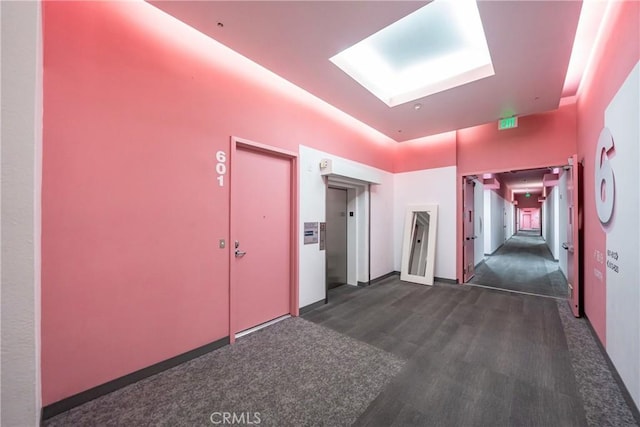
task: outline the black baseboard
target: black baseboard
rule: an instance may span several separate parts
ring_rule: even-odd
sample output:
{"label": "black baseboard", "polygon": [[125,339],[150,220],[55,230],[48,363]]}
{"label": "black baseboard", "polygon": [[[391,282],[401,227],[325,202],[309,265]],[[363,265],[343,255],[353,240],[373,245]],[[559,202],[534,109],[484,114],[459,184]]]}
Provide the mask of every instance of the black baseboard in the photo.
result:
{"label": "black baseboard", "polygon": [[326,302],[326,301],[327,300],[323,299],[313,303],[300,308],[299,311],[299,315],[301,316],[308,312],[313,310],[327,303]]}
{"label": "black baseboard", "polygon": [[400,272],[398,271],[392,271],[390,272],[373,279],[369,282],[369,285],[374,285],[394,276],[400,276]]}
{"label": "black baseboard", "polygon": [[376,278],[371,280],[370,282],[362,282],[358,281],[356,286],[365,287],[377,284],[386,279],[393,276],[399,276],[401,272],[393,271],[388,273],[387,273]]}
{"label": "black baseboard", "polygon": [[42,420],[48,419],[85,403],[151,376],[196,358],[227,345],[230,343],[229,336],[216,341],[147,367],[69,397],[48,405],[42,408]]}
{"label": "black baseboard", "polygon": [[640,425],[640,412],[636,404],[623,381],[600,340],[588,317],[585,315],[584,317],[591,333],[605,360],[614,378],[620,389],[627,404],[628,405],[637,424]]}
{"label": "black baseboard", "polygon": [[434,282],[438,282],[450,284],[459,284],[458,280],[456,279],[451,279],[436,277],[434,277]]}

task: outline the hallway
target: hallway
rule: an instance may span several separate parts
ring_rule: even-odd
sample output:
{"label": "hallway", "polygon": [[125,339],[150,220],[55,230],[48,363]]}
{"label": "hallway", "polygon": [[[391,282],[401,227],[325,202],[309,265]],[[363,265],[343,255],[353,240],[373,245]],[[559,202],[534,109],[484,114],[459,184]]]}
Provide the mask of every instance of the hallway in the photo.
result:
{"label": "hallway", "polygon": [[539,231],[525,231],[521,230],[504,243],[493,255],[488,256],[483,263],[476,267],[475,275],[468,283],[539,295],[563,298],[567,296],[567,284],[566,279],[559,267],[558,262],[554,260],[543,238],[539,235]]}

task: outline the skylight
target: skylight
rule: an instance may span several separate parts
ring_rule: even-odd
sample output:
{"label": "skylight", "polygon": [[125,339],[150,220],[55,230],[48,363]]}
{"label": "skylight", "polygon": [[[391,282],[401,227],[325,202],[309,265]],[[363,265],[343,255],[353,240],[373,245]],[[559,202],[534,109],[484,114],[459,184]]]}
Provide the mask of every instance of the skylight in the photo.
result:
{"label": "skylight", "polygon": [[392,107],[461,85],[494,75],[494,71],[481,20],[475,0],[436,0],[330,58],[333,63],[386,104]]}

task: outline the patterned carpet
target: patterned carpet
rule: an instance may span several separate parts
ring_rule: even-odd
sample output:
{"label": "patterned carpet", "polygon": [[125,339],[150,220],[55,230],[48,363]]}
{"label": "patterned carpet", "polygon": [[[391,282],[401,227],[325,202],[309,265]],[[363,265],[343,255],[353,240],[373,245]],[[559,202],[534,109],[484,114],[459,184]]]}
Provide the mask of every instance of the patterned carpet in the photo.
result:
{"label": "patterned carpet", "polygon": [[225,416],[236,424],[256,424],[268,426],[300,426],[311,425],[350,426],[379,393],[385,384],[399,372],[404,365],[402,360],[386,352],[300,318],[290,318],[238,340],[235,345],[228,346],[104,396],[45,421],[44,426],[190,426],[222,424]]}
{"label": "patterned carpet", "polygon": [[608,366],[600,348],[597,344],[585,318],[575,318],[572,313],[566,301],[558,301],[558,310],[564,328],[574,373],[583,401],[587,420],[590,427],[600,427],[637,426],[636,421],[611,371]]}

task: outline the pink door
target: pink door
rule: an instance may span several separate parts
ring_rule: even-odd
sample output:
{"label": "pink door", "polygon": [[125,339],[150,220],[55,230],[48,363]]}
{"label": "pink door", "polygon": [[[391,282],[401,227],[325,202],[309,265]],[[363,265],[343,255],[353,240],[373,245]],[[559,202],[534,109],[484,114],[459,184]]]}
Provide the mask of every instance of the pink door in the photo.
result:
{"label": "pink door", "polygon": [[531,228],[531,214],[527,213],[525,213],[524,215],[523,213],[522,225],[522,229],[523,229],[527,230]]}
{"label": "pink door", "polygon": [[242,331],[290,313],[292,304],[292,254],[293,240],[291,223],[294,219],[292,205],[294,168],[292,159],[282,155],[262,150],[236,142],[235,151],[232,146],[230,242],[231,257],[230,261],[231,337],[236,332]]}
{"label": "pink door", "polygon": [[578,162],[577,155],[572,156],[572,165],[567,173],[567,199],[568,211],[567,242],[563,243],[563,248],[567,250],[568,296],[568,300],[574,316],[579,317],[582,311],[580,266],[581,262],[580,257],[580,253],[581,205],[580,187],[582,174],[582,165]]}
{"label": "pink door", "polygon": [[464,178],[463,197],[463,232],[464,236],[463,247],[463,281],[467,282],[474,276],[475,270],[474,256],[475,252],[474,246],[475,242],[474,227],[474,191],[475,183],[470,179]]}

